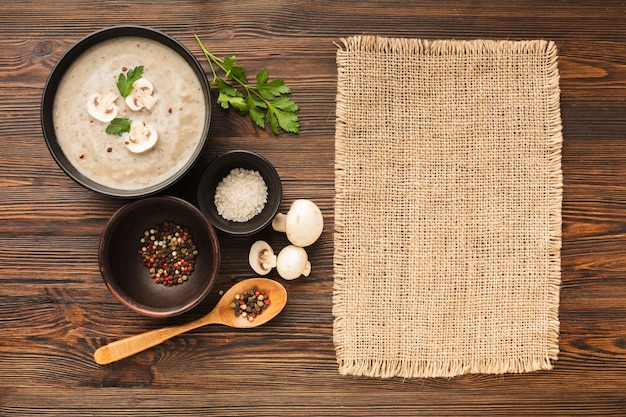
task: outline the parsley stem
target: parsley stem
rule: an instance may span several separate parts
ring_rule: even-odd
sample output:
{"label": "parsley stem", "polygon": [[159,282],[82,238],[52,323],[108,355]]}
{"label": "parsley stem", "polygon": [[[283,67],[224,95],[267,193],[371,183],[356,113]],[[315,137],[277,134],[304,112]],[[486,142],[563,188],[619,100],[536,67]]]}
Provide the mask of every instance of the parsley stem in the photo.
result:
{"label": "parsley stem", "polygon": [[248,94],[252,93],[255,96],[262,101],[266,103],[266,105],[270,105],[270,102],[266,99],[258,92],[256,88],[242,81],[235,76],[229,73],[224,64],[223,60],[217,57],[209,51],[208,51],[199,38],[197,34],[194,34],[196,40],[206,57],[208,61],[211,68],[213,79],[212,83],[215,83],[218,78],[221,78],[217,74],[213,65],[214,64],[223,72],[226,74],[226,78],[229,78],[234,81],[238,84],[245,89]]}
{"label": "parsley stem", "polygon": [[213,84],[218,77],[217,76],[213,63],[217,64],[224,71],[224,67],[218,58],[208,51],[199,38],[197,34],[194,34],[196,40],[203,52],[208,62],[212,72],[213,76]]}
{"label": "parsley stem", "polygon": [[217,57],[206,49],[206,48],[202,43],[197,34],[194,34],[195,38],[209,62],[214,79],[213,82],[215,82],[218,77],[212,63],[215,63],[221,71],[226,74],[226,77],[231,79],[237,83],[241,86],[246,89],[247,92],[254,92],[257,97],[261,98],[257,92],[255,92],[253,87],[246,83],[240,80],[236,77],[231,75],[226,68],[223,60]]}

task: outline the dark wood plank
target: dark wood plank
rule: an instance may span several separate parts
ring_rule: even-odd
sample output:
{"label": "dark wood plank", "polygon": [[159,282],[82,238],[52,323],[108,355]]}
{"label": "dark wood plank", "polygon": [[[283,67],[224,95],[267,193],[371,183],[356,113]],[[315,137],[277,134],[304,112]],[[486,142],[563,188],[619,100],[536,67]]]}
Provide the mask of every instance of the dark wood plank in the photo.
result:
{"label": "dark wood plank", "polygon": [[[4,4],[0,13],[0,349],[0,415],[215,416],[253,414],[260,416],[328,415],[442,416],[451,415],[623,415],[626,404],[626,173],[626,7],[623,2],[579,1],[366,1],[269,1],[205,2],[180,0],[176,2],[68,0],[62,3],[27,1]],[[336,75],[335,55],[342,38],[357,34],[431,38],[552,39],[559,47],[564,144],[563,157],[564,186],[560,356],[554,370],[520,375],[469,375],[451,379],[385,380],[345,377],[338,375],[332,335],[334,154]],[[196,32],[216,55],[233,55],[251,73],[267,66],[272,76],[284,78],[299,105],[302,134],[274,136],[253,126],[248,119],[214,106],[210,145],[187,177],[167,192],[195,202],[195,185],[205,164],[218,153],[243,147],[263,154],[274,163],[284,183],[283,210],[296,198],[314,198],[327,219],[322,239],[309,250],[314,269],[310,277],[287,283],[291,302],[277,320],[247,333],[213,325],[197,330],[118,363],[103,368],[92,361],[93,350],[107,342],[172,323],[189,320],[209,311],[217,299],[217,291],[252,274],[245,261],[249,244],[261,237],[277,247],[286,243],[285,237],[267,230],[258,236],[234,238],[220,234],[224,254],[216,290],[194,311],[169,321],[139,317],[122,308],[104,287],[97,266],[97,245],[106,220],[125,202],[89,192],[65,176],[52,159],[44,143],[39,120],[41,96],[48,75],[63,53],[75,42],[97,29],[120,24],[147,25],[173,35],[202,60],[193,36]]]}

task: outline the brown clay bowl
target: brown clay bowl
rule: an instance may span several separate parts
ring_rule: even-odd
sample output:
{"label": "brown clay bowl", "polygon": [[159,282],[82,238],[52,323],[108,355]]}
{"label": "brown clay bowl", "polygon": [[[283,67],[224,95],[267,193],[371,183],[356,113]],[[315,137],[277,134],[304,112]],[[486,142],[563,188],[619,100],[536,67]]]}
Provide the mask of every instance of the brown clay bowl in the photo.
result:
{"label": "brown clay bowl", "polygon": [[[113,215],[106,226],[100,240],[99,253],[99,264],[102,277],[109,290],[123,305],[140,314],[153,317],[169,317],[181,314],[195,307],[208,295],[216,280],[220,265],[220,246],[214,229],[199,209],[182,199],[166,196],[144,198],[127,204]],[[151,278],[149,268],[144,265],[139,251],[142,246],[140,240],[145,231],[165,221],[171,221],[187,228],[199,252],[195,260],[195,267],[188,280],[181,284],[169,286],[157,283]]]}

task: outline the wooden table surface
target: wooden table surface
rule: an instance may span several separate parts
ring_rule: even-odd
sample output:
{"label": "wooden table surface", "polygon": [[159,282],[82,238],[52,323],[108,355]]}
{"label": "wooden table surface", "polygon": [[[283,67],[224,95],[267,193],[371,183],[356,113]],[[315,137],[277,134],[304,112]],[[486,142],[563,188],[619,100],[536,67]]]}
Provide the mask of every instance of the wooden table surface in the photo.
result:
{"label": "wooden table surface", "polygon": [[[623,1],[318,1],[148,1],[88,0],[42,1],[24,0],[2,4],[0,21],[0,416],[51,415],[151,416],[240,415],[275,416],[318,415],[335,416],[468,415],[625,415],[626,411],[626,7]],[[429,38],[549,39],[556,42],[560,56],[564,186],[560,357],[551,371],[517,375],[471,375],[447,379],[374,379],[339,376],[333,341],[332,288],[336,49],[341,37],[361,34]],[[169,324],[187,321],[209,311],[216,301],[216,291],[253,274],[246,262],[249,244],[262,237],[278,248],[287,240],[271,230],[246,239],[220,235],[223,253],[221,270],[215,290],[198,308],[175,319],[159,320],[135,315],[116,301],[103,284],[98,268],[97,249],[100,235],[109,217],[127,201],[101,196],[74,183],[58,167],[47,150],[40,127],[40,102],[45,81],[62,54],[82,37],[100,28],[124,24],[149,26],[176,37],[202,61],[203,57],[193,37],[196,32],[216,55],[235,55],[250,75],[267,66],[272,77],[282,77],[293,90],[292,98],[300,105],[301,135],[274,135],[254,127],[248,119],[214,105],[209,147],[191,172],[167,193],[195,201],[195,184],[204,165],[219,152],[244,148],[264,154],[276,167],[284,184],[283,210],[297,197],[317,201],[326,219],[324,234],[308,252],[314,269],[310,277],[288,282],[289,304],[277,320],[247,332],[213,325],[188,333],[135,356],[104,367],[93,363],[93,350],[113,340]]]}

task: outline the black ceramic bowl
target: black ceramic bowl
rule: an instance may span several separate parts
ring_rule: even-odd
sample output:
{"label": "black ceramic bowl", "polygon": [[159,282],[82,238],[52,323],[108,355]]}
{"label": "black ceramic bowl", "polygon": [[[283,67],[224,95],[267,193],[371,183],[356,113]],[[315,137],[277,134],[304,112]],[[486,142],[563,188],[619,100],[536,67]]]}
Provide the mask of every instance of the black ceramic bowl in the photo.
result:
{"label": "black ceramic bowl", "polygon": [[[282,185],[279,175],[271,163],[260,155],[249,151],[239,150],[233,150],[225,153],[215,158],[205,169],[200,179],[197,195],[200,208],[214,227],[218,229],[233,235],[249,235],[260,231],[269,225],[279,210],[282,199]],[[217,185],[235,168],[241,168],[256,171],[261,175],[267,187],[267,201],[261,212],[248,221],[240,222],[227,220],[219,214],[215,202],[215,196]]]}
{"label": "black ceramic bowl", "polygon": [[[209,85],[205,74],[200,64],[191,52],[175,39],[159,31],[139,26],[116,26],[95,32],[87,36],[78,42],[63,55],[52,71],[46,83],[43,94],[41,109],[41,119],[43,134],[47,145],[53,157],[62,170],[77,183],[102,194],[115,197],[128,198],[151,195],[163,190],[176,182],[190,170],[202,152],[208,136],[211,117],[211,99]],[[116,188],[103,185],[82,173],[74,166],[59,144],[55,129],[54,104],[61,81],[74,62],[91,48],[107,41],[125,37],[137,37],[158,42],[170,49],[187,63],[197,78],[201,86],[205,104],[206,116],[202,122],[204,126],[197,126],[202,132],[200,141],[189,157],[179,169],[168,177],[157,183],[140,188],[129,189],[125,187]],[[116,88],[113,82],[112,91]]]}
{"label": "black ceramic bowl", "polygon": [[[220,246],[214,229],[201,212],[193,205],[177,197],[162,196],[143,198],[127,204],[118,210],[111,218],[105,228],[100,240],[99,253],[100,270],[104,281],[110,291],[123,305],[140,314],[153,317],[168,317],[178,315],[195,307],[208,295],[216,280],[220,265]],[[199,252],[195,260],[195,269],[191,272],[187,281],[177,285],[168,286],[156,283],[151,277],[149,270],[143,263],[142,258],[138,251],[142,248],[141,238],[146,230],[165,221],[171,221],[187,228]]]}

